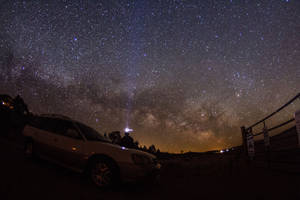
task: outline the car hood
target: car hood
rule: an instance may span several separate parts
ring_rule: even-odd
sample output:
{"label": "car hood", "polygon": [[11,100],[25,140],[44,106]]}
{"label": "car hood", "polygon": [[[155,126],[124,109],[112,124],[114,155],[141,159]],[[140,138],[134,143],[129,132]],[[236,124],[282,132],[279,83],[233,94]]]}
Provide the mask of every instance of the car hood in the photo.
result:
{"label": "car hood", "polygon": [[128,151],[132,152],[130,153],[141,154],[152,158],[156,158],[156,156],[147,152],[141,151],[142,150],[132,149],[128,148]]}
{"label": "car hood", "polygon": [[151,154],[140,150],[123,147],[115,144],[98,141],[89,141],[87,145],[89,149],[94,153],[92,154],[103,154],[108,155],[119,161],[131,160],[131,155],[134,154],[139,154],[147,156],[153,159],[154,159],[157,157]]}

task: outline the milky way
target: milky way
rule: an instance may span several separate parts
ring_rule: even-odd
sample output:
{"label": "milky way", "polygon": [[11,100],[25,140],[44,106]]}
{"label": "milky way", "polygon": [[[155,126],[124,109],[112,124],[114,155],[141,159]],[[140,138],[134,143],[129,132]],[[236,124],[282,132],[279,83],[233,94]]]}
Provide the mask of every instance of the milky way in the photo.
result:
{"label": "milky way", "polygon": [[[225,1],[138,1],[66,1],[47,1],[2,1],[0,8],[0,93],[6,93],[12,96],[21,94],[33,113],[59,113],[84,122],[102,133],[117,130],[123,130],[127,126],[134,129],[133,135],[143,146],[154,144],[164,151],[203,151],[239,145],[241,141],[239,128],[243,125],[249,125],[273,111],[297,94],[300,90],[300,0],[246,1],[229,0]],[[291,111],[285,111],[278,120],[292,116],[293,112],[300,104],[292,105]]]}

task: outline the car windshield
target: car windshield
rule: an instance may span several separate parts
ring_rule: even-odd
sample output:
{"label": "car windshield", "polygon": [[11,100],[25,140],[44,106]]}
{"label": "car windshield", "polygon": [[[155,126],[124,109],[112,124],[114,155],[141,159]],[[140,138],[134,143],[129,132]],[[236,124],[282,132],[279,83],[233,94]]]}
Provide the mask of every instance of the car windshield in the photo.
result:
{"label": "car windshield", "polygon": [[77,122],[76,124],[79,128],[80,130],[87,140],[97,141],[110,142],[111,142],[110,140],[102,135],[92,128],[89,127],[81,123]]}

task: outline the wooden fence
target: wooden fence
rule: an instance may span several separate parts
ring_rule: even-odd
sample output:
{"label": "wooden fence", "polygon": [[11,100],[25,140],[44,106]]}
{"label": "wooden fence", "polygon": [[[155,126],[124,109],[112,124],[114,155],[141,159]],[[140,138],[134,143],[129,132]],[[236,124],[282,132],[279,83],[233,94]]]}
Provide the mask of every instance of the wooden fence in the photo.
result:
{"label": "wooden fence", "polygon": [[[242,136],[243,140],[243,148],[246,155],[249,160],[255,165],[283,171],[300,173],[300,144],[299,137],[296,126],[295,119],[294,117],[274,126],[270,128],[267,128],[266,121],[276,116],[276,114],[280,112],[299,98],[300,98],[300,93],[285,104],[269,115],[261,120],[248,127],[241,127]],[[252,130],[258,126],[263,126],[262,130],[256,133]],[[280,130],[278,134],[271,136],[270,137],[270,133]],[[255,139],[259,137],[263,139]],[[295,109],[294,113],[297,111]]]}

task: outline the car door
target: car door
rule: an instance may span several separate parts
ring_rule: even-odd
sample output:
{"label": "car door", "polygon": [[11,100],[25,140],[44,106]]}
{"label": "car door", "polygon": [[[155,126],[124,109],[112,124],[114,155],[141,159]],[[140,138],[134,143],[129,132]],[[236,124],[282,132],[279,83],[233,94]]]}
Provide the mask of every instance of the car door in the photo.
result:
{"label": "car door", "polygon": [[36,117],[32,123],[33,124],[29,124],[33,127],[32,130],[31,129],[34,138],[35,150],[40,156],[45,156],[49,158],[53,158],[57,155],[56,144],[57,138],[56,140],[56,135],[54,132],[56,125],[56,121],[51,118],[43,117]]}
{"label": "car door", "polygon": [[74,125],[72,121],[64,120],[58,120],[57,123],[56,131],[57,135],[56,136],[55,145],[57,149],[58,154],[56,156],[59,161],[73,168],[80,169],[82,169],[84,165],[86,160],[86,156],[84,153],[84,147],[85,143],[84,139],[80,133]]}

